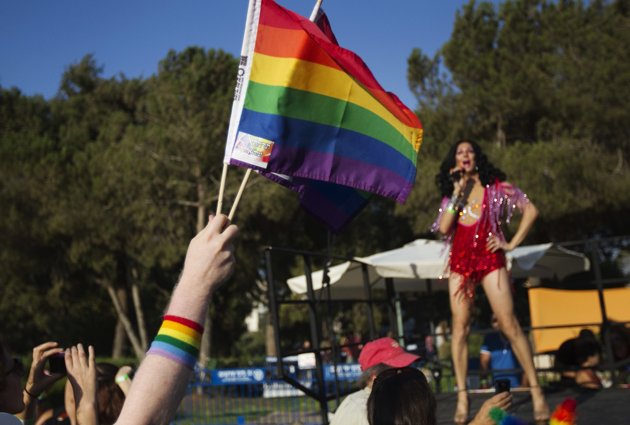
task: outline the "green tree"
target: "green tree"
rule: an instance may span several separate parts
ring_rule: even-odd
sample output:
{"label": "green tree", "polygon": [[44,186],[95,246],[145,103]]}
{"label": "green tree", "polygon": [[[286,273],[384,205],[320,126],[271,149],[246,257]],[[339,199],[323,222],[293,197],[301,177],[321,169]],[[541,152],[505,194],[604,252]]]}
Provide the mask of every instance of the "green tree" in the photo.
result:
{"label": "green tree", "polygon": [[[398,208],[396,213],[411,221],[417,234],[427,230],[438,204],[433,194],[433,177],[450,144],[461,138],[473,138],[486,146],[491,158],[531,195],[541,209],[537,237],[542,240],[576,238],[598,234],[627,233],[628,229],[621,218],[630,207],[624,189],[619,187],[627,172],[628,128],[622,121],[628,122],[629,61],[628,1],[581,1],[509,0],[496,5],[489,2],[469,1],[457,14],[451,38],[431,60],[415,49],[409,56],[409,84],[418,101],[418,113],[424,123],[426,139],[420,155],[417,183],[407,204]],[[618,188],[604,197],[602,187]],[[488,141],[500,148],[494,151]],[[609,214],[602,213],[604,204]]]}
{"label": "green tree", "polygon": [[[68,267],[84,276],[86,283],[96,285],[109,296],[114,307],[110,312],[124,328],[137,357],[142,358],[148,344],[145,327],[139,287],[143,272],[168,255],[171,264],[180,258],[174,256],[166,226],[158,219],[166,216],[151,200],[146,182],[153,171],[136,150],[132,139],[136,133],[137,117],[144,89],[139,81],[120,79],[103,80],[99,75],[101,70],[90,55],[78,64],[69,68],[63,76],[59,95],[52,105],[59,123],[59,151],[67,157],[59,165],[67,177],[55,194],[55,203],[51,205],[54,230],[69,241],[65,251]],[[137,326],[134,331],[129,318],[127,299],[132,299]],[[147,239],[147,234],[159,234],[165,243],[161,246]]]}

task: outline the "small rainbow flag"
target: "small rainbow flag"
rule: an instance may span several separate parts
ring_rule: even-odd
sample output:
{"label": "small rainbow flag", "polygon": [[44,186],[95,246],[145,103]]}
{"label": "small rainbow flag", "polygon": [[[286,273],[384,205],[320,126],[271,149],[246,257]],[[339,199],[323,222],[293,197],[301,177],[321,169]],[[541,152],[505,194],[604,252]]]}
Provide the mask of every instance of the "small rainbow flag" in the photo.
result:
{"label": "small rainbow flag", "polygon": [[497,425],[526,425],[526,422],[522,420],[515,416],[509,414],[504,410],[498,407],[492,407],[489,413],[489,418]]}
{"label": "small rainbow flag", "polygon": [[[251,0],[225,155],[226,163],[252,168],[265,174],[273,173],[285,176],[289,186],[300,186],[299,180],[315,180],[344,186],[392,198],[400,202],[405,202],[415,180],[417,155],[422,139],[422,127],[416,115],[399,101],[395,95],[385,92],[359,57],[336,44],[313,22],[278,5],[273,0]],[[311,196],[318,196],[318,188],[310,188]]]}
{"label": "small rainbow flag", "polygon": [[561,404],[557,406],[552,415],[550,419],[550,425],[574,425],[576,420],[576,411],[577,403],[575,399],[571,398],[566,398]]}

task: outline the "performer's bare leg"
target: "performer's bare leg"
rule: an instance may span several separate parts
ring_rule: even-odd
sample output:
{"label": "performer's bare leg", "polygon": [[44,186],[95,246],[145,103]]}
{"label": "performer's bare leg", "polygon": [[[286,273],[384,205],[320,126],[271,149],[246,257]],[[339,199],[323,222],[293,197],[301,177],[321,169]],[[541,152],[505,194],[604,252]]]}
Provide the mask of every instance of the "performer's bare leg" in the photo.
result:
{"label": "performer's bare leg", "polygon": [[466,381],[468,362],[468,348],[467,344],[470,326],[472,301],[464,295],[461,291],[458,294],[462,277],[452,272],[449,281],[450,304],[452,316],[452,329],[451,348],[452,358],[458,392],[457,405],[454,419],[455,423],[460,424],[466,423],[468,418],[469,406],[468,395],[466,391]]}
{"label": "performer's bare leg", "polygon": [[535,371],[531,349],[527,340],[514,313],[513,301],[511,287],[506,268],[501,268],[490,273],[482,279],[482,284],[491,307],[498,320],[499,327],[508,339],[531,387],[531,391],[535,420],[547,420],[549,416],[549,408],[546,402]]}

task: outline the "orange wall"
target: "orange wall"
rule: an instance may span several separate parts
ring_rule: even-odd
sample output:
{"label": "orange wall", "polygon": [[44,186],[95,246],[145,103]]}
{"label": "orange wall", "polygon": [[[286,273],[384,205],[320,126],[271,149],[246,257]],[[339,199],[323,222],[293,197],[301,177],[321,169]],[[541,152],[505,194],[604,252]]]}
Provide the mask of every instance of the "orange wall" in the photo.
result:
{"label": "orange wall", "polygon": [[[528,291],[530,306],[531,323],[532,327],[602,322],[602,318],[597,291],[593,290],[562,290],[542,288],[533,288]],[[533,331],[534,352],[538,353],[556,350],[563,341],[577,336],[582,326],[576,327]],[[607,315],[610,321],[630,321],[630,288],[605,289],[604,294]],[[599,333],[599,327],[590,327],[595,333]]]}

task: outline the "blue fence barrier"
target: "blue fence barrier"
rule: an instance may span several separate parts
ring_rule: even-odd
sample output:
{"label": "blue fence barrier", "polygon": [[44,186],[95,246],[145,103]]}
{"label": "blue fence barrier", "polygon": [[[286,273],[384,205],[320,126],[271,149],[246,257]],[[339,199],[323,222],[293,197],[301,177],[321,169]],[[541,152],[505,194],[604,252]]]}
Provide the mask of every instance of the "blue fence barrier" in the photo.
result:
{"label": "blue fence barrier", "polygon": [[[221,369],[197,369],[173,423],[179,425],[232,425],[237,424],[300,425],[322,425],[319,403],[277,377],[274,365],[264,367]],[[361,372],[358,364],[339,364],[336,379],[334,365],[325,365],[324,376],[327,393],[334,397],[338,390],[342,394],[352,391]],[[285,372],[308,388],[316,390],[315,370],[311,369],[302,369],[287,361]],[[334,409],[337,401],[332,401],[329,406]]]}

